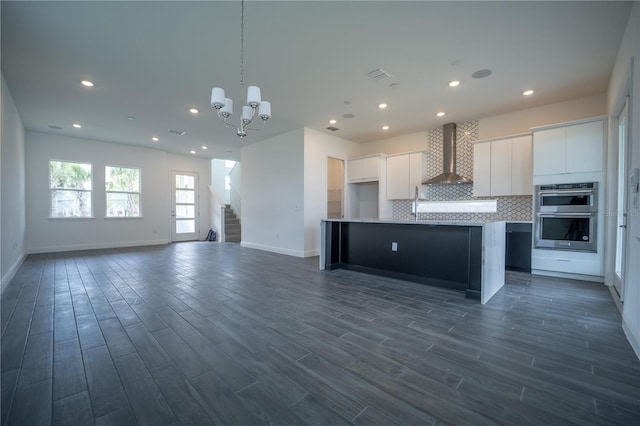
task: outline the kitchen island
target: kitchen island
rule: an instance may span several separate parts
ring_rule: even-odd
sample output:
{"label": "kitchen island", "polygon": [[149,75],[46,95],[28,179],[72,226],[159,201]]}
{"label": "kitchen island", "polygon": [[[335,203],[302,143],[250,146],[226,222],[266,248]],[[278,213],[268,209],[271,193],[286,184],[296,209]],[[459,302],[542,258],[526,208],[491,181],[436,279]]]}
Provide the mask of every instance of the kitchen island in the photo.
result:
{"label": "kitchen island", "polygon": [[465,292],[467,297],[478,299],[484,304],[504,285],[505,263],[505,222],[470,223],[462,222],[424,222],[381,220],[360,220],[330,219],[321,222],[321,235],[320,270],[340,268],[396,278]]}

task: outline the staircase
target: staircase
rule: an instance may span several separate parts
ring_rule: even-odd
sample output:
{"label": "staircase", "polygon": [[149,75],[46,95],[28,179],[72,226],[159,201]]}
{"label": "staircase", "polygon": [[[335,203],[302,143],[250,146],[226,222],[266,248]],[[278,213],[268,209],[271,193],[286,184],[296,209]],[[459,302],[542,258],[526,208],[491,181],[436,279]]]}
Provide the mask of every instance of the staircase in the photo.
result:
{"label": "staircase", "polygon": [[227,204],[225,210],[225,242],[241,242],[241,227],[240,222],[232,208]]}

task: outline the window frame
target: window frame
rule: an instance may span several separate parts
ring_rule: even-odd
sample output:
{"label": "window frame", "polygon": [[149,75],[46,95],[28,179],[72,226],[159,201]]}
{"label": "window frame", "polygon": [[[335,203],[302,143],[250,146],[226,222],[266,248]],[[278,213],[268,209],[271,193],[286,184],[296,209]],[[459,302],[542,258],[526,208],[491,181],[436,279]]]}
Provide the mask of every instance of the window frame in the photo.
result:
{"label": "window frame", "polygon": [[[104,166],[105,202],[105,219],[111,220],[134,219],[140,219],[144,216],[142,216],[142,167],[117,165],[111,164],[107,164]],[[138,172],[138,191],[131,191],[109,190],[107,189],[108,179],[107,181],[108,174],[107,172],[108,168],[113,168],[137,170]],[[108,198],[109,194],[133,194],[138,196],[138,215],[132,216],[115,216],[109,215],[109,207]]]}
{"label": "window frame", "polygon": [[[94,166],[93,162],[73,160],[66,160],[50,158],[48,162],[48,187],[49,195],[48,218],[58,220],[80,220],[95,219],[94,212],[94,183],[95,177],[94,170]],[[52,187],[51,163],[53,162],[86,165],[90,167],[90,182],[89,189],[65,188],[56,188]],[[90,205],[89,214],[82,216],[71,216],[53,215],[54,191],[62,191],[79,193],[80,192],[89,194]]]}

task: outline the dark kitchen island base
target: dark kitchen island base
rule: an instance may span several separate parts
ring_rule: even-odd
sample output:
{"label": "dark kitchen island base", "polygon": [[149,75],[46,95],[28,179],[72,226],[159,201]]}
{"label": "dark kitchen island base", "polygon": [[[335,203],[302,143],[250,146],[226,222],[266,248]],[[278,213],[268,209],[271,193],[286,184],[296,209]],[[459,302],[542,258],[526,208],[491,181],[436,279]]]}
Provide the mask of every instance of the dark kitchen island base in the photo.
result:
{"label": "dark kitchen island base", "polygon": [[436,223],[364,220],[327,220],[322,222],[322,243],[319,269],[333,269],[340,268],[401,279],[463,291],[468,297],[480,299],[485,304],[504,284],[505,222],[477,223]]}

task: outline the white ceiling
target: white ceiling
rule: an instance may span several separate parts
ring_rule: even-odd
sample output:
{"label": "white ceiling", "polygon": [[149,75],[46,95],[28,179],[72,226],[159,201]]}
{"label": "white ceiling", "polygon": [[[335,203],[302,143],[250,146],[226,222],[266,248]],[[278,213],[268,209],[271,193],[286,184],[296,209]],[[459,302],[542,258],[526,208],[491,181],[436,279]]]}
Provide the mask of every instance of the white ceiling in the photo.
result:
{"label": "white ceiling", "polygon": [[[1,68],[26,129],[156,148],[183,154],[194,148],[201,157],[239,159],[240,147],[304,126],[361,143],[437,127],[446,122],[459,122],[605,92],[632,2],[544,2],[298,1],[253,1],[245,3],[245,82],[261,86],[263,98],[272,102],[273,117],[264,128],[240,140],[231,129],[226,129],[209,105],[211,88],[220,85],[235,102],[238,119],[240,64],[240,1],[54,2],[1,2]],[[366,74],[379,66],[393,75],[380,83],[372,80]],[[483,79],[472,79],[472,72],[490,68],[493,74]],[[336,133],[326,130],[332,117],[338,120]],[[85,78],[96,83],[90,90],[79,84]],[[458,88],[449,88],[447,83],[455,78],[462,82]],[[186,111],[193,105],[201,110],[197,117]],[[187,131],[184,137],[168,133],[170,129]],[[531,87],[537,92],[524,98],[522,91]],[[381,101],[390,104],[386,111],[376,108]],[[84,125],[80,130],[71,127],[73,121]],[[149,139],[155,134],[161,139],[156,144]],[[446,117],[436,117],[437,111],[446,111]],[[385,123],[391,127],[387,132],[380,129]]]}

